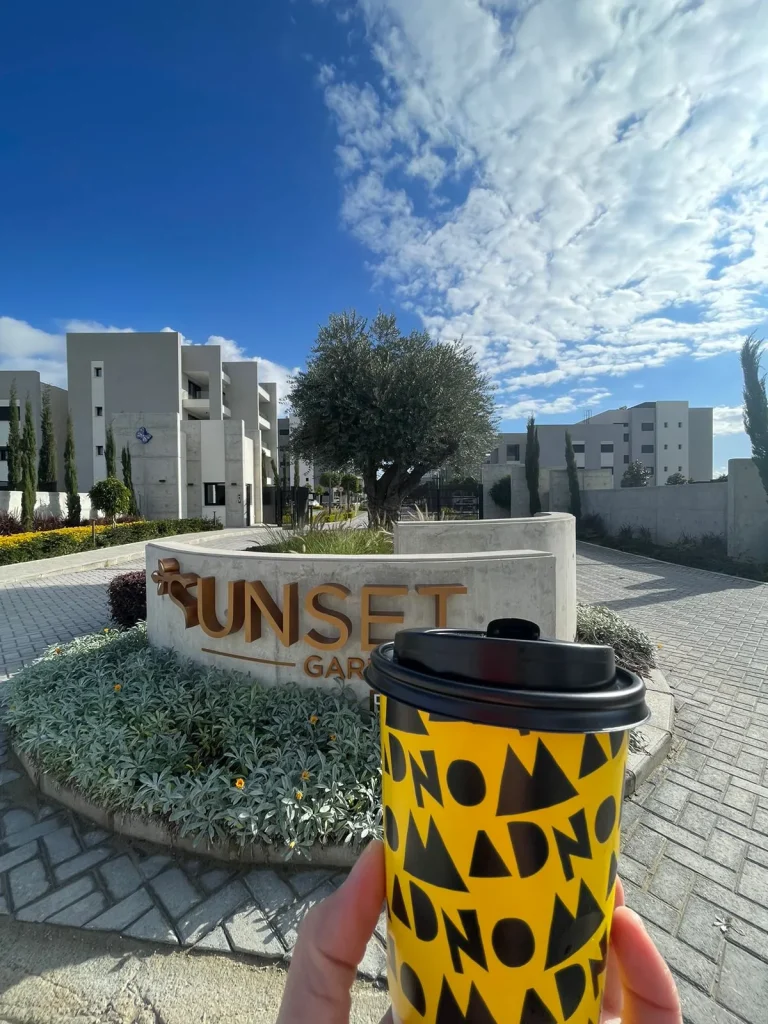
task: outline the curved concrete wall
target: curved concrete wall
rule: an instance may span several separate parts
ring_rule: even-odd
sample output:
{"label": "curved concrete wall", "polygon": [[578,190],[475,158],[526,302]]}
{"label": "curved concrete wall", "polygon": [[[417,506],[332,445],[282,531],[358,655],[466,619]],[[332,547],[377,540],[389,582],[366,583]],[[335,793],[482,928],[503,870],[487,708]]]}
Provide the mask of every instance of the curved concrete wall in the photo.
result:
{"label": "curved concrete wall", "polygon": [[394,545],[396,554],[456,553],[461,552],[496,552],[501,556],[518,550],[529,549],[552,553],[556,560],[556,625],[554,634],[558,639],[573,640],[576,632],[576,542],[574,517],[566,513],[543,513],[534,517],[488,520],[408,521],[396,523],[394,529]]}
{"label": "curved concrete wall", "polygon": [[148,582],[147,623],[151,643],[172,648],[197,662],[246,672],[269,684],[293,680],[306,685],[332,684],[340,676],[363,698],[369,694],[361,673],[372,648],[402,628],[442,625],[483,630],[491,619],[506,616],[531,618],[539,623],[545,636],[556,633],[556,557],[542,549],[487,553],[360,556],[315,556],[227,551],[171,542],[147,543],[146,564],[154,582]]}

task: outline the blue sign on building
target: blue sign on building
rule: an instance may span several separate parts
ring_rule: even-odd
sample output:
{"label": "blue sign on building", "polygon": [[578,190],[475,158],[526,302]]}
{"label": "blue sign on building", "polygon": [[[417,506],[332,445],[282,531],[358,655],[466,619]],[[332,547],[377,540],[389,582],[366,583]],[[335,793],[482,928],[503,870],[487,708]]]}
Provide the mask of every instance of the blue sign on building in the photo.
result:
{"label": "blue sign on building", "polygon": [[143,425],[136,432],[135,436],[141,443],[146,444],[152,440],[152,436]]}

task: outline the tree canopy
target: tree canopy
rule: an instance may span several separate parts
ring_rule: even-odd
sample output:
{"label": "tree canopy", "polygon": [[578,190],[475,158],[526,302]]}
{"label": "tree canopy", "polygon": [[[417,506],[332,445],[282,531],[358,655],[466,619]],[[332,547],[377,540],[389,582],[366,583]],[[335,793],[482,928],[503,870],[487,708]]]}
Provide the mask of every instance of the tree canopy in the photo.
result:
{"label": "tree canopy", "polygon": [[666,485],[684,485],[688,483],[688,480],[682,472],[676,472],[670,475],[669,475],[666,481]]}
{"label": "tree canopy", "polygon": [[397,517],[399,506],[428,471],[447,465],[459,472],[480,465],[496,437],[492,382],[479,368],[472,350],[459,343],[435,341],[424,331],[401,334],[394,315],[380,313],[370,322],[353,311],[332,315],[320,329],[305,370],[294,377],[288,399],[299,424],[292,438],[293,452],[308,461],[356,472],[363,478],[371,525],[387,524]]}
{"label": "tree canopy", "polygon": [[621,481],[621,487],[637,487],[646,486],[649,478],[652,474],[650,468],[646,466],[638,459],[628,464]]}
{"label": "tree canopy", "polygon": [[768,398],[766,394],[766,377],[761,372],[761,358],[764,344],[751,335],[745,341],[741,351],[741,360],[744,383],[743,393],[744,401],[744,426],[751,443],[753,460],[757,467],[764,489],[768,495]]}

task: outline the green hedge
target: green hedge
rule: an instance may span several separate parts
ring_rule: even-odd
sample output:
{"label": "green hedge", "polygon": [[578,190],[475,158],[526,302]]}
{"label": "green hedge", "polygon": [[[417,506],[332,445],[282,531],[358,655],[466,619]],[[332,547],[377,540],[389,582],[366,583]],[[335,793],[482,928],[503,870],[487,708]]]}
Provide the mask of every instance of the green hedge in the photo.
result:
{"label": "green hedge", "polygon": [[[91,534],[77,528],[70,533],[63,531],[39,533],[22,541],[6,546],[0,546],[0,566],[92,550],[94,546]],[[202,532],[222,529],[222,523],[202,518],[146,521],[116,525],[96,534],[96,548],[107,547],[180,534]]]}

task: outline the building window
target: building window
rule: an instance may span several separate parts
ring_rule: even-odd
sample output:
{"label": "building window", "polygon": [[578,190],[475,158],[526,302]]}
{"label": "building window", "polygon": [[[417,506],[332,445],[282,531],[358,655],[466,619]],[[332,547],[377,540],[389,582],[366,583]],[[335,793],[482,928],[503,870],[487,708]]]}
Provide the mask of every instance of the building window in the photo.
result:
{"label": "building window", "polygon": [[506,458],[507,462],[520,462],[520,448],[519,444],[506,444]]}
{"label": "building window", "polygon": [[104,455],[104,446],[102,445],[97,445],[96,448],[96,453],[99,457]]}
{"label": "building window", "polygon": [[648,471],[649,475],[654,475],[654,468],[652,467],[646,467]]}
{"label": "building window", "polygon": [[95,366],[97,367],[94,367],[94,377],[99,378],[103,376],[103,368],[99,366]]}
{"label": "building window", "polygon": [[279,431],[279,436],[284,437],[290,436],[289,435],[289,428],[281,428]]}
{"label": "building window", "polygon": [[623,440],[625,443],[630,441],[630,437],[629,433],[624,433],[623,436]]}
{"label": "building window", "polygon": [[225,505],[225,487],[224,483],[204,483],[204,504],[207,506]]}
{"label": "building window", "polygon": [[4,421],[9,423],[10,419],[10,405],[2,405],[0,408],[0,422]]}
{"label": "building window", "polygon": [[654,422],[641,422],[641,431],[654,431]]}
{"label": "building window", "polygon": [[613,443],[602,443],[600,447],[601,453],[614,453],[614,447]]}
{"label": "building window", "polygon": [[664,424],[664,428],[668,428],[668,422],[665,421]]}
{"label": "building window", "polygon": [[682,428],[683,424],[682,421],[678,421],[678,428]]}
{"label": "building window", "polygon": [[664,444],[664,450],[667,450],[668,448],[668,444]]}
{"label": "building window", "polygon": [[191,399],[197,399],[201,397],[202,389],[199,385],[188,379],[187,385],[188,384],[187,388],[188,394]]}
{"label": "building window", "polygon": [[585,443],[574,443],[572,445],[574,453],[585,453]]}
{"label": "building window", "polygon": [[678,472],[682,472],[682,466],[678,466]]}
{"label": "building window", "polygon": [[668,471],[668,467],[666,466],[664,466],[664,473],[667,473]]}
{"label": "building window", "polygon": [[678,450],[682,450],[682,444],[678,444]]}
{"label": "building window", "polygon": [[0,462],[8,462],[8,447],[0,447]]}
{"label": "building window", "polygon": [[647,444],[641,446],[641,454],[653,454],[655,449],[653,444]]}
{"label": "building window", "polygon": [[629,463],[629,455],[627,454],[625,454],[623,458],[624,458],[624,463],[627,464]]}
{"label": "building window", "polygon": [[103,415],[103,407],[101,406],[96,406],[95,409],[95,416],[98,417],[102,417]]}

